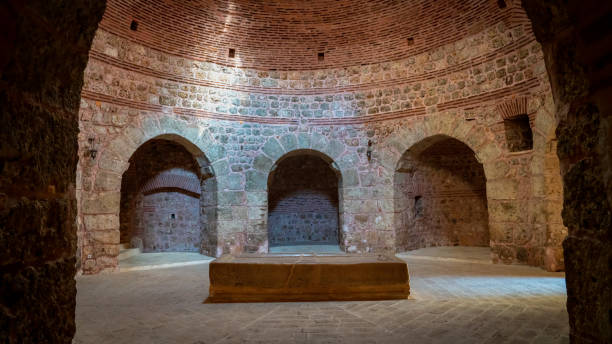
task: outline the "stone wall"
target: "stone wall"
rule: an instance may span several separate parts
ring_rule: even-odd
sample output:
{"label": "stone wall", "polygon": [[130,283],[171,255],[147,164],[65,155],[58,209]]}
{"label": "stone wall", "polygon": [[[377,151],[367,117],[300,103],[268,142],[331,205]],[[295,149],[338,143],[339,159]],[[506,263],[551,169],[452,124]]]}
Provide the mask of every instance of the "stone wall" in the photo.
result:
{"label": "stone wall", "polygon": [[[429,49],[417,50],[388,62],[308,70],[262,70],[199,61],[188,54],[171,54],[110,24],[98,31],[87,70],[81,104],[81,148],[86,149],[88,135],[99,139],[99,159],[81,164],[78,185],[80,192],[81,237],[115,228],[114,219],[120,180],[96,185],[104,174],[121,176],[133,151],[149,139],[170,134],[210,163],[211,191],[201,195],[208,205],[200,220],[215,227],[204,234],[203,252],[217,256],[224,253],[267,252],[270,244],[268,233],[268,178],[277,161],[290,152],[307,149],[326,155],[339,175],[339,245],[348,252],[396,252],[394,175],[400,159],[415,143],[441,135],[454,138],[468,145],[484,168],[492,255],[496,262],[525,263],[553,270],[563,269],[561,242],[566,230],[561,221],[560,177],[555,165],[554,105],[541,51],[520,8],[512,3],[491,18],[491,24]],[[533,134],[533,150],[509,152],[503,120],[520,103],[528,116]],[[86,274],[115,267],[114,252],[97,250],[84,268]],[[101,243],[83,240],[83,247],[93,252]],[[115,239],[107,236],[109,247]],[[104,214],[110,221],[101,223]]]}
{"label": "stone wall", "polygon": [[432,246],[489,246],[488,214],[486,192],[486,182],[482,165],[477,162],[473,152],[464,144],[454,139],[444,138],[423,149],[417,146],[407,152],[401,160],[394,179],[397,198],[395,208],[397,213],[396,224],[396,249],[402,251]]}
{"label": "stone wall", "polygon": [[337,244],[339,228],[338,221],[338,178],[327,162],[316,156],[303,154],[286,158],[280,162],[270,177],[269,183],[268,216],[269,244],[324,243]]}
{"label": "stone wall", "polygon": [[[172,226],[169,220],[170,212],[164,211],[164,205],[172,208],[176,208],[171,200],[164,201],[163,195],[151,196],[144,195],[154,192],[160,192],[166,195],[168,189],[172,190],[179,189],[192,194],[184,196],[193,198],[200,195],[201,191],[198,174],[200,169],[192,154],[179,144],[168,140],[152,140],[139,147],[130,159],[130,166],[123,174],[121,181],[120,242],[129,245],[134,235],[142,240],[146,236],[152,239],[149,235],[143,234],[156,232],[163,229],[151,222],[155,219],[162,221],[162,218],[158,218],[152,212],[156,210],[167,215],[160,227]],[[185,202],[191,205],[189,198],[184,198],[173,194],[172,199],[176,202]],[[152,246],[161,247],[145,241],[145,250],[155,250]],[[199,238],[199,218],[190,217],[189,224],[193,221],[197,222],[198,234]],[[194,191],[190,189],[189,183],[195,183],[197,187]],[[199,209],[199,204],[194,204],[195,209]],[[147,228],[153,231],[148,232]]]}
{"label": "stone wall", "polygon": [[0,3],[0,102],[0,250],[0,338],[3,343],[69,343],[75,331],[75,286],[76,214],[75,183],[76,179],[78,118],[79,97],[89,48],[98,23],[104,10],[105,1],[89,1],[67,0],[59,7],[55,1],[4,1]]}
{"label": "stone wall", "polygon": [[199,197],[179,191],[167,191],[165,192],[155,192],[144,195],[139,195],[134,213],[134,236],[140,238],[143,244],[143,252],[179,252],[183,251],[200,252],[201,241],[200,214],[200,202]]}
{"label": "stone wall", "polygon": [[[97,101],[119,100],[149,111],[161,111],[162,107],[169,106],[180,115],[248,120],[252,117],[264,117],[309,120],[318,124],[322,119],[333,118],[340,124],[351,121],[337,119],[388,114],[411,116],[425,115],[431,107],[448,108],[467,102],[473,103],[494,95],[499,98],[527,93],[538,84],[535,77],[544,71],[540,47],[524,24],[508,26],[502,23],[449,44],[402,60],[340,68],[287,72],[232,68],[166,54],[100,29],[95,39],[85,80],[86,88],[82,97]],[[122,115],[98,119],[121,126],[126,119]]]}
{"label": "stone wall", "polygon": [[612,343],[612,238],[610,225],[612,221],[612,142],[611,138],[612,90],[609,82],[612,78],[611,61],[612,47],[609,43],[612,39],[609,24],[612,13],[612,3],[597,1],[539,1],[523,0],[532,22],[537,38],[543,45],[546,64],[556,103],[555,116],[559,123],[557,130],[558,140],[557,149],[563,175],[563,221],[569,232],[563,244],[566,266],[567,302],[570,324],[570,338],[573,343]]}

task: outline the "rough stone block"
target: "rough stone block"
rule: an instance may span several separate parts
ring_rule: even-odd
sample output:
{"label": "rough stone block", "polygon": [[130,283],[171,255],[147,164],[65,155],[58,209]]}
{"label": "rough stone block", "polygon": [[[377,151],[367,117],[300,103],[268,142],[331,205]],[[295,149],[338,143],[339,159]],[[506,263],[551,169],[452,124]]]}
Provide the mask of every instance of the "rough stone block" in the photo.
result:
{"label": "rough stone block", "polygon": [[119,228],[119,216],[112,214],[103,214],[99,215],[84,215],[84,223],[87,230],[115,229]]}
{"label": "rough stone block", "polygon": [[290,152],[296,149],[297,149],[297,140],[296,136],[292,134],[288,134],[281,137],[280,141],[284,148],[285,152]]}
{"label": "rough stone block", "polygon": [[115,213],[119,210],[120,196],[120,192],[108,192],[104,193],[100,193],[93,195],[87,195],[85,199],[83,200],[82,211],[85,214]]}
{"label": "rough stone block", "polygon": [[252,170],[248,170],[246,174],[246,191],[264,191],[267,189],[267,185],[268,179],[266,174],[264,173]]}
{"label": "rough stone block", "polygon": [[274,161],[278,160],[281,156],[285,154],[285,151],[279,142],[274,138],[270,138],[263,147],[262,151],[267,155]]}
{"label": "rough stone block", "polygon": [[225,255],[210,263],[209,273],[210,279],[210,292],[206,303],[243,302],[313,301],[407,299],[410,292],[408,270],[405,262],[395,257],[378,255],[302,256],[252,255],[243,254],[236,256]]}

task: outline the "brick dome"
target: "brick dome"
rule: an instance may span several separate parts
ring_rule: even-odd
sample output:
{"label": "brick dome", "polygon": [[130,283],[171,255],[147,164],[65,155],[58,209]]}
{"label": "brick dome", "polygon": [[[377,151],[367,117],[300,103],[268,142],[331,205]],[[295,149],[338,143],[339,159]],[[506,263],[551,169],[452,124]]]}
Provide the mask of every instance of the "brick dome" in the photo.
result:
{"label": "brick dome", "polygon": [[[381,1],[359,0],[280,0],[260,1],[238,0],[109,0],[106,12],[100,25],[102,29],[146,46],[179,56],[226,65],[262,69],[297,70],[352,66],[396,60],[424,52],[457,40],[512,16],[512,11],[500,11],[497,1],[467,0],[436,1],[432,0],[389,0]],[[229,49],[234,49],[235,57],[229,57]]]}

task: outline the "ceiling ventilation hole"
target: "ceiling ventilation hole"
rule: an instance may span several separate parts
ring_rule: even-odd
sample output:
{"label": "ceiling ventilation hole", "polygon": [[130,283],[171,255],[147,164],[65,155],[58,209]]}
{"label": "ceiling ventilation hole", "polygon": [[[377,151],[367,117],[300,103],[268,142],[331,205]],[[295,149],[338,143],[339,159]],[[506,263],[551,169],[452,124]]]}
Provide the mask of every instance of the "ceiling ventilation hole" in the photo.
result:
{"label": "ceiling ventilation hole", "polygon": [[137,31],[138,27],[138,22],[134,20],[132,20],[130,26],[130,30],[135,31]]}

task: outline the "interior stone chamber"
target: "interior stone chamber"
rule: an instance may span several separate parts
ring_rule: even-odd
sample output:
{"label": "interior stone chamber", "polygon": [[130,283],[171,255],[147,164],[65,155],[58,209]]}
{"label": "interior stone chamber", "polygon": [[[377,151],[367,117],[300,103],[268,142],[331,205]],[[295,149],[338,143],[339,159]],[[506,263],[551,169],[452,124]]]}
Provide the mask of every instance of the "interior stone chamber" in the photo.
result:
{"label": "interior stone chamber", "polygon": [[[562,241],[568,233],[561,220],[562,189],[556,152],[555,107],[541,49],[521,4],[510,2],[503,10],[493,1],[400,2],[392,6],[353,1],[348,8],[328,2],[311,3],[311,24],[331,37],[325,49],[291,25],[291,9],[274,21],[282,35],[257,41],[236,40],[224,26],[250,25],[253,30],[265,24],[266,16],[250,1],[209,3],[237,15],[223,24],[196,6],[122,0],[110,0],[93,42],[85,72],[79,115],[79,160],[77,178],[78,269],[87,275],[117,268],[120,243],[139,236],[148,250],[194,250],[216,258],[226,253],[267,253],[271,246],[292,241],[334,242],[346,253],[391,253],[428,246],[447,245],[490,246],[493,262],[530,264],[554,271],[564,269]],[[428,13],[463,12],[439,21],[445,33],[433,35],[430,27],[412,27],[410,18]],[[170,32],[187,13],[194,14],[194,26],[201,19],[219,38],[213,42],[208,39],[210,32],[192,28]],[[358,23],[373,19],[384,29],[396,33],[383,40],[360,29]],[[347,40],[332,33],[314,14],[321,5],[336,22],[336,30],[355,39]],[[161,234],[149,238],[142,227],[146,221]],[[291,199],[280,197],[292,187],[300,191]],[[244,23],[239,13],[250,13],[252,20]],[[165,17],[163,26],[152,18]],[[136,30],[129,29],[132,21],[138,22]]]}

